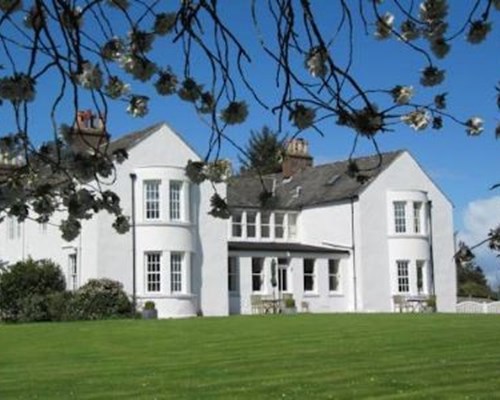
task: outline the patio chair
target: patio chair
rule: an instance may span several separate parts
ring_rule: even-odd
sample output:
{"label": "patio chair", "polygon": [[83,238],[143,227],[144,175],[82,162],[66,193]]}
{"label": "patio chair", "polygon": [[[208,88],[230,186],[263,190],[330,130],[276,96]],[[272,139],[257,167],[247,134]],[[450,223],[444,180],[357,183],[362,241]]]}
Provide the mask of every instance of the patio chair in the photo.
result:
{"label": "patio chair", "polygon": [[309,303],[306,301],[302,301],[301,304],[301,311],[303,312],[307,312],[311,311],[309,309]]}
{"label": "patio chair", "polygon": [[264,312],[264,306],[261,295],[251,295],[251,302],[252,314],[260,314]]}
{"label": "patio chair", "polygon": [[393,298],[394,303],[395,311],[399,311],[400,313],[412,311],[412,307],[411,306],[407,301],[407,300],[404,296],[400,295],[394,295]]}

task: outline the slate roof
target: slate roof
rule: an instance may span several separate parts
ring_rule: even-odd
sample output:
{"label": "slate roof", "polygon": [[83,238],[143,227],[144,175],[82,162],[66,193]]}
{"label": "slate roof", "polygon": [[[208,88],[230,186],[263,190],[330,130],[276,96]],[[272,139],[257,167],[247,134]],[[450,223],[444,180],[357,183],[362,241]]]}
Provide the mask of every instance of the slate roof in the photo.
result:
{"label": "slate roof", "polygon": [[350,253],[346,250],[343,250],[327,247],[316,246],[298,243],[276,242],[254,242],[230,241],[228,244],[228,250],[238,251],[281,252],[304,253],[313,253],[332,254],[347,255]]}
{"label": "slate roof", "polygon": [[349,161],[346,160],[307,168],[295,174],[291,179],[285,180],[280,173],[265,175],[260,178],[254,175],[235,176],[228,182],[227,195],[228,205],[232,208],[262,208],[262,202],[260,198],[264,186],[269,191],[275,188],[271,207],[277,209],[298,209],[338,201],[346,200],[361,193],[368,185],[398,157],[405,151],[400,150],[393,152],[389,152],[376,155],[353,159],[367,179],[365,182],[360,182],[347,174]]}
{"label": "slate roof", "polygon": [[146,128],[136,131],[130,133],[110,142],[108,146],[108,151],[110,154],[119,149],[123,149],[128,150],[135,146],[150,135],[160,129],[166,123],[160,122],[162,123],[157,123]]}

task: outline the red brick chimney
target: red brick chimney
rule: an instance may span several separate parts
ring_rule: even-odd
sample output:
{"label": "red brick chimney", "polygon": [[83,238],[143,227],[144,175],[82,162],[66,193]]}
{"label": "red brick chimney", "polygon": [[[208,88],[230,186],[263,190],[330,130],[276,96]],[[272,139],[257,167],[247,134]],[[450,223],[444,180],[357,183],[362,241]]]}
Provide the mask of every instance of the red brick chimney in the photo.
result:
{"label": "red brick chimney", "polygon": [[92,152],[108,142],[109,138],[105,130],[105,124],[102,116],[94,114],[90,109],[85,111],[78,111],[74,127],[74,131],[76,136],[72,145],[75,150],[85,152]]}
{"label": "red brick chimney", "polygon": [[297,138],[289,141],[286,144],[285,154],[282,166],[282,172],[284,178],[288,178],[292,176],[296,173],[304,169],[313,165],[313,158],[309,155],[308,146],[308,142],[301,138]]}

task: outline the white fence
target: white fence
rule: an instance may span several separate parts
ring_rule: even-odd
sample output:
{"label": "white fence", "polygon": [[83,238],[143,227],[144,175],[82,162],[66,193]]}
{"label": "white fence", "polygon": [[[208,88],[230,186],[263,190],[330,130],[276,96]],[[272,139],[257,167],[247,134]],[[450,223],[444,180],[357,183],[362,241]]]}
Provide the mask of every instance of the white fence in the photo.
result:
{"label": "white fence", "polygon": [[496,314],[500,314],[500,301],[490,302],[463,301],[463,302],[458,303],[456,309],[457,313],[479,313]]}

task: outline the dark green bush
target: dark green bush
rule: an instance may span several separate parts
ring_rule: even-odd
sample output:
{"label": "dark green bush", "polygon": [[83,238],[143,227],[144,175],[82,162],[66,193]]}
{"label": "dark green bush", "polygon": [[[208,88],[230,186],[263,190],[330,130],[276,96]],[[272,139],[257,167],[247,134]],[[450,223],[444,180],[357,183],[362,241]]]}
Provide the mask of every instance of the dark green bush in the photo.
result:
{"label": "dark green bush", "polygon": [[54,293],[64,292],[65,288],[65,279],[58,265],[49,260],[38,260],[28,259],[4,268],[0,273],[0,318],[7,321],[42,321],[49,320],[47,297]]}
{"label": "dark green bush", "polygon": [[132,314],[132,304],[124,291],[121,283],[108,279],[92,279],[76,291],[72,300],[70,303],[71,313],[76,319],[94,320],[115,317],[130,317]]}
{"label": "dark green bush", "polygon": [[72,305],[75,297],[74,292],[67,291],[61,292],[53,293],[47,296],[47,308],[48,320],[53,321],[65,321],[76,320],[77,318],[73,310]]}

